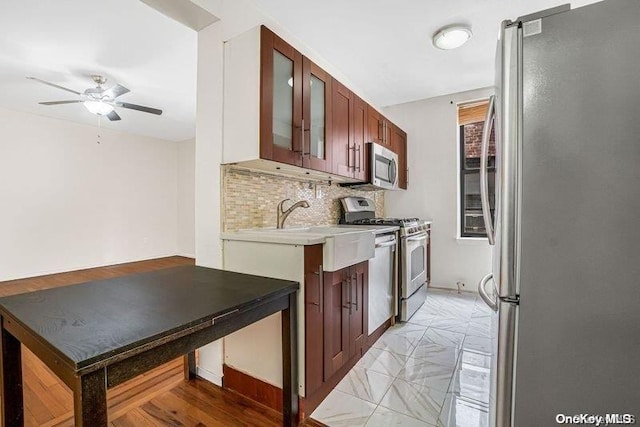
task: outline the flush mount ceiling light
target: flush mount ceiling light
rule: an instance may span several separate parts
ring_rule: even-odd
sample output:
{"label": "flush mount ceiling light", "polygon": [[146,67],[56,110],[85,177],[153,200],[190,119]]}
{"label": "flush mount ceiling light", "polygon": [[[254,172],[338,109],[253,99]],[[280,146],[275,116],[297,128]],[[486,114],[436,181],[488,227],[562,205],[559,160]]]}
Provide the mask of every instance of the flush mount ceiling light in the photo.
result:
{"label": "flush mount ceiling light", "polygon": [[447,50],[458,48],[468,41],[472,36],[472,32],[469,27],[461,25],[453,25],[440,29],[433,37],[433,42],[434,46],[440,49]]}

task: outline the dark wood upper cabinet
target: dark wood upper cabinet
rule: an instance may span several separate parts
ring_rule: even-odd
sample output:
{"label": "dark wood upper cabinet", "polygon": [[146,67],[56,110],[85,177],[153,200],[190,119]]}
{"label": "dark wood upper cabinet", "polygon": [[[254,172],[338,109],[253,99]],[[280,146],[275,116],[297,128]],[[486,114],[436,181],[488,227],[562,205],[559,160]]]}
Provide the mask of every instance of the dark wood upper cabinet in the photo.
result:
{"label": "dark wood upper cabinet", "polygon": [[372,107],[368,106],[367,114],[368,122],[369,142],[374,142],[386,146],[387,148],[391,146],[390,133],[390,129],[389,125],[391,124],[385,117]]}
{"label": "dark wood upper cabinet", "polygon": [[266,159],[298,166],[302,166],[302,135],[304,130],[302,126],[303,57],[300,53],[264,26],[261,29],[261,79],[260,108],[260,157]]}
{"label": "dark wood upper cabinet", "polygon": [[353,97],[353,117],[352,121],[354,129],[352,135],[353,135],[354,173],[354,178],[364,182],[367,178],[367,173],[369,166],[367,149],[368,135],[367,108],[368,104],[354,94]]}
{"label": "dark wood upper cabinet", "polygon": [[[367,151],[367,142],[375,142],[393,150],[395,127],[386,118],[290,45],[263,25],[260,30],[260,141],[259,154],[260,158],[350,178],[354,181],[367,181],[369,165]],[[406,167],[400,167],[400,188],[406,188]],[[235,83],[240,88],[241,80]],[[243,157],[232,150],[237,157]],[[237,105],[234,111],[240,111]]]}
{"label": "dark wood upper cabinet", "polygon": [[332,106],[332,117],[331,115],[332,127],[333,173],[343,176],[353,177],[355,168],[355,159],[353,141],[353,93],[335,79],[333,82],[331,102]]}
{"label": "dark wood upper cabinet", "polygon": [[333,80],[332,101],[333,153],[333,173],[364,181],[366,177],[365,149],[368,136],[367,113],[368,105],[338,81]]}
{"label": "dark wood upper cabinet", "polygon": [[384,121],[382,115],[376,111],[372,106],[368,106],[367,114],[369,142],[375,142],[373,143],[383,144],[384,136]]}
{"label": "dark wood upper cabinet", "polygon": [[407,149],[407,134],[401,129],[390,122],[388,125],[391,143],[391,150],[395,152],[398,156],[398,186],[402,189],[407,189],[408,183]]}
{"label": "dark wood upper cabinet", "polygon": [[332,80],[331,76],[307,58],[303,57],[303,88],[302,92],[303,98],[303,113],[302,117],[304,128],[302,135],[302,141],[303,167],[331,173],[332,169],[332,119],[332,104],[331,100],[332,92]]}

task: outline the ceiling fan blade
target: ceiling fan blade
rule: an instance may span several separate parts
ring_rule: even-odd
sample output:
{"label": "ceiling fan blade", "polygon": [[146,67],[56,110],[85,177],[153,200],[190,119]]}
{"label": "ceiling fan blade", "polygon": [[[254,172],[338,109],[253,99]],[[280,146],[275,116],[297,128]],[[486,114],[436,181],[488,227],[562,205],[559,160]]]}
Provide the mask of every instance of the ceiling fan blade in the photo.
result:
{"label": "ceiling fan blade", "polygon": [[131,91],[127,88],[119,84],[116,84],[116,85],[106,90],[101,95],[106,96],[111,99],[114,99],[126,93],[130,92]]}
{"label": "ceiling fan blade", "polygon": [[133,104],[128,103],[116,102],[115,105],[119,106],[119,107],[131,109],[149,113],[157,115],[161,115],[162,114],[162,110],[157,109],[149,107]]}
{"label": "ceiling fan blade", "polygon": [[57,101],[43,102],[39,102],[39,104],[44,105],[56,105],[67,104],[80,103],[84,101],[80,100],[69,100],[67,101]]}
{"label": "ceiling fan blade", "polygon": [[116,121],[121,120],[121,117],[114,111],[113,111],[106,115],[106,117],[111,121]]}
{"label": "ceiling fan blade", "polygon": [[49,82],[40,79],[35,77],[27,77],[27,79],[29,79],[37,81],[46,85],[70,92],[79,95],[81,95],[81,93],[71,89],[63,87],[59,85]]}

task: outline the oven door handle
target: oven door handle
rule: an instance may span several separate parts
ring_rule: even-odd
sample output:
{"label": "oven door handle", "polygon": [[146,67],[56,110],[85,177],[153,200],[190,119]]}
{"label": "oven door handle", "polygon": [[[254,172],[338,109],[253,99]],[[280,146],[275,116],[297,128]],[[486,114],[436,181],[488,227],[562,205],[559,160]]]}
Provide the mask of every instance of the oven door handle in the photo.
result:
{"label": "oven door handle", "polygon": [[409,237],[406,238],[406,241],[422,241],[427,240],[428,237],[426,233],[424,234],[419,236]]}
{"label": "oven door handle", "polygon": [[394,246],[398,243],[394,240],[391,241],[382,243],[377,243],[375,246],[375,248],[382,248],[387,247]]}

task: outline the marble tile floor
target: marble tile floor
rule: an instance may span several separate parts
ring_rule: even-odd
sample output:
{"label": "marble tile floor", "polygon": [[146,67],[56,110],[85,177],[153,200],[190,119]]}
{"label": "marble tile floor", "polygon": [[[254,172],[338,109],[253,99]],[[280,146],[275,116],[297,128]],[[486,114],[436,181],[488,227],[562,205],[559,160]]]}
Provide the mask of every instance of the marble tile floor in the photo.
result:
{"label": "marble tile floor", "polygon": [[332,427],[383,426],[436,427],[489,427],[488,417],[491,359],[491,311],[475,293],[430,289],[425,303],[409,322],[398,324],[388,330],[373,346],[312,414],[312,418]]}

